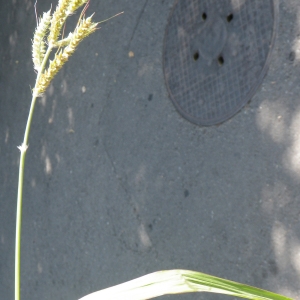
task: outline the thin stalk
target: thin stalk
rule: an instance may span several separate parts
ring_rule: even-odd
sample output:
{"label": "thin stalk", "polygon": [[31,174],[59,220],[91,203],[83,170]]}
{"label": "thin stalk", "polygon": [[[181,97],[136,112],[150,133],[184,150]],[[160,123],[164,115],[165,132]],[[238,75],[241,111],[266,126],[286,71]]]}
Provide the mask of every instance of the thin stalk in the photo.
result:
{"label": "thin stalk", "polygon": [[45,55],[36,79],[35,87],[32,98],[31,104],[24,135],[24,139],[22,145],[18,147],[20,151],[20,161],[19,170],[18,189],[17,202],[16,225],[16,230],[15,253],[15,300],[20,300],[20,270],[21,248],[21,235],[22,213],[22,200],[23,190],[24,172],[26,151],[28,147],[28,141],[33,114],[36,101],[38,96],[35,91],[40,77],[42,73],[45,68],[46,64],[52,49],[52,46],[49,46]]}

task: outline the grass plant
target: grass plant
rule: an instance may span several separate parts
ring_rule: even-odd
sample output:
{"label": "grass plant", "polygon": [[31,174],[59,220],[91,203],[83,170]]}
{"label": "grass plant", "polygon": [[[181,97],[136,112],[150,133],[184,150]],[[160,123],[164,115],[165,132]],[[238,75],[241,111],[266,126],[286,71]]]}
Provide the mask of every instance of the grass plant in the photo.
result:
{"label": "grass plant", "polygon": [[[20,151],[20,157],[16,222],[15,261],[15,300],[20,300],[20,275],[21,241],[22,215],[22,201],[25,159],[28,148],[28,141],[36,99],[44,93],[52,80],[57,73],[63,66],[74,52],[80,43],[88,36],[95,32],[99,23],[93,21],[91,16],[86,18],[85,13],[90,0],[59,0],[57,7],[53,13],[51,11],[45,12],[38,22],[32,42],[32,56],[34,68],[37,73],[35,85],[32,91],[32,98],[29,113],[22,144],[18,147]],[[267,300],[265,299],[282,300],[286,300],[291,299],[284,296],[220,278],[198,272],[183,270],[169,270],[156,272],[122,284],[90,294],[80,299],[83,300],[106,300],[110,299],[119,300],[139,300],[152,298],[167,294],[174,294],[194,292],[207,292],[218,293],[250,299]],[[68,17],[83,6],[84,7],[74,31],[69,33],[67,37],[63,37],[65,23]],[[49,60],[50,54],[55,51],[53,60]]]}

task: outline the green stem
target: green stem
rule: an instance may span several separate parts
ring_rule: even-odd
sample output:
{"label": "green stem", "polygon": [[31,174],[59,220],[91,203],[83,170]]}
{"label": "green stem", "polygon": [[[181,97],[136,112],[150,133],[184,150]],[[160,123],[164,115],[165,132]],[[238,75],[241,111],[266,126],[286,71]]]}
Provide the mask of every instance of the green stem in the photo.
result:
{"label": "green stem", "polygon": [[36,101],[38,96],[35,91],[39,81],[40,76],[45,68],[47,61],[51,52],[52,48],[53,47],[49,46],[45,55],[36,79],[35,88],[33,94],[29,113],[28,117],[25,131],[24,138],[22,145],[18,147],[21,153],[20,156],[19,174],[18,185],[17,206],[16,221],[16,230],[15,253],[15,300],[20,300],[20,273],[21,251],[21,236],[22,214],[22,200],[23,190],[24,172],[26,151],[28,147],[28,141],[33,114]]}

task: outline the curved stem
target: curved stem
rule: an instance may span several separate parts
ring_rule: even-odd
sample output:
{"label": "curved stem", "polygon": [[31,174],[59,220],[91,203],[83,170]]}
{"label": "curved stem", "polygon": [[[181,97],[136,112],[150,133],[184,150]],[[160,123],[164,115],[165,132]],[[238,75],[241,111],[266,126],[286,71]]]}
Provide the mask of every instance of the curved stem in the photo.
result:
{"label": "curved stem", "polygon": [[[15,300],[20,300],[20,273],[21,251],[21,236],[22,214],[22,200],[23,190],[24,172],[26,151],[28,147],[28,141],[33,114],[36,101],[38,96],[34,91],[33,93],[31,104],[24,135],[24,139],[22,145],[18,147],[20,151],[20,163],[19,168],[18,189],[17,202],[16,225],[16,229],[15,252]],[[40,77],[42,73],[45,68],[47,61],[51,52],[52,48],[53,47],[49,46],[46,53],[36,79],[35,88],[37,87]]]}

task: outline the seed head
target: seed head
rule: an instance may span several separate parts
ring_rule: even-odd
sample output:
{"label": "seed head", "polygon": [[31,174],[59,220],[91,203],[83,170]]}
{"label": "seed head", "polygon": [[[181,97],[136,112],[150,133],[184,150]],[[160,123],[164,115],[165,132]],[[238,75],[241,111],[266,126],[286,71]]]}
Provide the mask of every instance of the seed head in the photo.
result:
{"label": "seed head", "polygon": [[50,26],[51,18],[50,9],[48,12],[44,13],[42,18],[41,18],[37,27],[35,31],[33,40],[32,45],[32,56],[34,65],[34,69],[38,71],[40,67],[44,57],[45,53],[45,37],[47,33],[49,26]]}
{"label": "seed head", "polygon": [[60,49],[58,53],[56,53],[54,59],[50,62],[47,70],[41,75],[34,91],[38,95],[44,93],[46,89],[54,77],[64,64],[74,52],[77,47],[82,40],[89,35],[94,32],[97,28],[98,23],[92,22],[92,15],[86,19],[81,19],[74,32],[69,34],[68,38],[65,39],[65,42],[69,44],[64,48]]}
{"label": "seed head", "polygon": [[51,20],[50,33],[48,37],[48,41],[50,45],[54,45],[58,38],[60,34],[62,28],[65,22],[68,15],[67,14],[68,8],[71,2],[71,0],[60,0]]}

